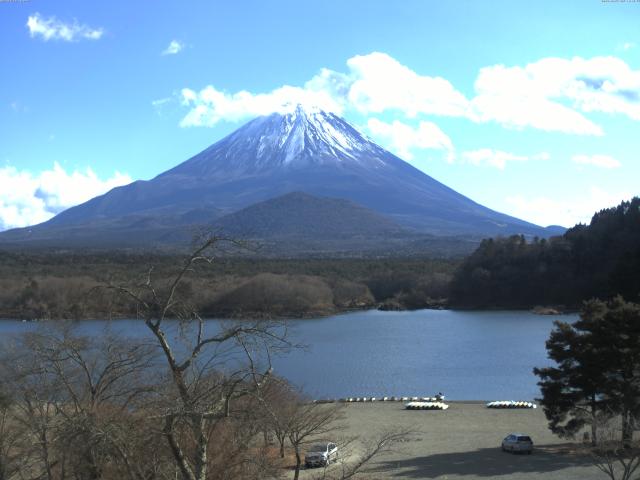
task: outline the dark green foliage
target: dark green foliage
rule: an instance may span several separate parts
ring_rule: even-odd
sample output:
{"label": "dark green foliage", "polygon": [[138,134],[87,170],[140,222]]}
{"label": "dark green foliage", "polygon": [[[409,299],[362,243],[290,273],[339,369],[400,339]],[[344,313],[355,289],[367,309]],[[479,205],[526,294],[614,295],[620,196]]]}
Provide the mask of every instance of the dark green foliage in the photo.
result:
{"label": "dark green foliage", "polygon": [[551,333],[546,345],[549,358],[556,362],[558,367],[534,368],[534,374],[540,377],[539,385],[541,389],[542,397],[540,401],[549,422],[549,427],[551,431],[563,437],[572,437],[586,425],[592,425],[592,440],[595,444],[597,438],[596,434],[597,414],[604,407],[603,396],[604,382],[597,350],[591,347],[592,339],[589,334],[566,322],[555,322],[556,327]]}
{"label": "dark green foliage", "polygon": [[[640,305],[625,301],[619,296],[607,303],[596,300],[586,301],[581,314],[581,320],[576,323],[576,328],[588,333],[590,341],[588,348],[597,355],[595,362],[605,390],[604,396],[608,409],[621,415],[623,440],[630,441],[632,434],[632,425],[640,414]],[[590,371],[584,375],[593,375]]]}
{"label": "dark green foliage", "polygon": [[529,308],[539,304],[578,307],[583,300],[594,297],[611,298],[618,294],[631,301],[640,299],[640,197],[624,203],[614,208],[604,210],[595,214],[589,226],[579,225],[569,230],[561,237],[528,241],[522,236],[484,240],[476,251],[465,260],[455,275],[451,288],[453,304],[470,307],[486,307]]}
{"label": "dark green foliage", "polygon": [[623,441],[631,440],[633,422],[640,413],[640,305],[625,301],[618,295],[612,301],[591,300],[584,303],[579,321],[572,325],[562,322],[556,322],[556,327],[546,344],[549,357],[557,363],[556,367],[534,369],[534,373],[540,377],[541,399],[551,430],[563,436],[572,436],[587,424],[592,425],[592,442],[596,443],[596,426],[599,416],[620,415],[622,422]]}

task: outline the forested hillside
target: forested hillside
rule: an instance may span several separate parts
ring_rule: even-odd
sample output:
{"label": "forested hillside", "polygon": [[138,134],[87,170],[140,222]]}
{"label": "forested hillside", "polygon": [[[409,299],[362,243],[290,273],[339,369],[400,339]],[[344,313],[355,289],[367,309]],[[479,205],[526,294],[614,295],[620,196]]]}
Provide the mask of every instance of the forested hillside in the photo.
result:
{"label": "forested hillside", "polygon": [[600,211],[593,216],[590,225],[579,224],[566,232],[563,236],[529,241],[521,236],[484,240],[476,251],[466,259],[456,273],[451,286],[451,303],[458,306],[471,307],[529,308],[539,304],[564,306],[570,308],[578,306],[582,301],[593,297],[608,298],[620,293],[628,301],[637,301],[640,297],[640,197],[613,208]]}
{"label": "forested hillside", "polygon": [[[418,258],[374,259],[288,259],[220,258],[211,264],[199,265],[181,285],[190,292],[191,302],[203,316],[260,317],[290,317],[326,315],[349,310],[379,307],[389,309],[420,308],[442,305],[448,294],[447,288],[459,260]],[[183,264],[183,257],[176,255],[109,253],[73,253],[69,252],[13,253],[0,251],[0,318],[20,318],[31,319],[136,317],[138,306],[122,297],[115,297],[93,287],[110,284],[137,284],[146,281],[149,269],[153,267],[152,276],[160,281],[171,277]]]}

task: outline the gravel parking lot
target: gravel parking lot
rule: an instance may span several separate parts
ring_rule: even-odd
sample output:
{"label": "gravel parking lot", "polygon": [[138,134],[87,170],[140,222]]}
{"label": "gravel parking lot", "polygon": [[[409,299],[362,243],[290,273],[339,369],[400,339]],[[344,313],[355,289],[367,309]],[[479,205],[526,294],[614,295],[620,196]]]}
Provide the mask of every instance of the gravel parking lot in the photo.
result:
{"label": "gravel parking lot", "polygon": [[[364,477],[386,479],[475,479],[498,478],[506,480],[545,479],[571,480],[605,478],[590,462],[588,457],[578,451],[579,445],[569,443],[553,435],[547,428],[547,422],[541,409],[487,409],[484,402],[448,402],[450,406],[446,411],[407,411],[400,402],[346,404],[345,429],[340,432],[340,436],[357,436],[362,439],[372,438],[379,431],[392,428],[409,428],[417,431],[412,440],[401,444],[399,450],[386,454],[370,465]],[[501,440],[512,431],[531,435],[535,445],[533,455],[503,453],[500,448]],[[333,465],[329,469],[339,469],[340,465]],[[313,474],[309,470],[303,478]]]}

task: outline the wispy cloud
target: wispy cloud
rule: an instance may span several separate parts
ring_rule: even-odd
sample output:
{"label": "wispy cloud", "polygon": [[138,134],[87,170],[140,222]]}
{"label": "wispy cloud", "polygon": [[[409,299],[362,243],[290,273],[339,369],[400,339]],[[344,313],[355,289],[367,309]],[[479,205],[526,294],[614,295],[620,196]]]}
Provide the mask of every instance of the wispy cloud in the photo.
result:
{"label": "wispy cloud", "polygon": [[476,150],[463,152],[462,155],[463,160],[470,164],[477,166],[487,166],[503,170],[509,162],[524,162],[532,160],[550,160],[550,155],[546,152],[542,152],[532,155],[519,155],[503,151],[486,148]]}
{"label": "wispy cloud", "polygon": [[161,55],[173,55],[177,54],[184,49],[184,44],[177,40],[172,40],[169,44],[166,49],[164,49],[161,53]]}
{"label": "wispy cloud", "polygon": [[367,129],[372,135],[379,139],[389,148],[399,156],[405,160],[411,160],[415,157],[412,152],[413,149],[432,149],[443,150],[447,152],[447,160],[453,161],[454,155],[454,148],[451,139],[434,123],[426,121],[421,121],[416,128],[399,121],[395,120],[391,123],[384,122],[376,118],[372,118],[368,120]]}
{"label": "wispy cloud", "polygon": [[10,109],[14,112],[19,113],[28,113],[29,111],[29,107],[25,105],[21,102],[17,100],[15,100],[9,103],[9,105]]}
{"label": "wispy cloud", "polygon": [[0,168],[0,230],[37,224],[50,219],[56,214],[68,208],[84,202],[117,186],[131,183],[131,179],[128,175],[117,172],[110,178],[104,180],[99,178],[89,167],[86,171],[74,171],[69,173],[56,162],[52,169],[43,171],[35,175],[25,170],[19,170],[12,166],[7,166]]}
{"label": "wispy cloud", "polygon": [[623,115],[640,122],[640,70],[634,70],[617,57],[571,58],[545,58],[523,66],[492,65],[481,69],[475,82],[475,96],[468,98],[454,87],[447,79],[437,76],[421,75],[384,53],[375,53],[355,56],[347,60],[347,72],[339,72],[324,68],[302,86],[282,86],[269,92],[257,93],[245,91],[229,93],[210,85],[199,91],[186,88],[182,90],[181,101],[189,110],[181,122],[182,126],[212,126],[221,121],[238,121],[253,116],[281,110],[286,103],[309,103],[339,113],[345,110],[353,110],[365,115],[387,112],[408,119],[430,116],[461,117],[479,123],[496,123],[506,128],[517,129],[527,128],[568,134],[600,136],[604,134],[602,127],[587,117],[592,112]]}
{"label": "wispy cloud", "polygon": [[578,154],[571,157],[573,163],[584,165],[589,165],[602,168],[610,169],[617,168],[621,167],[621,162],[614,158],[608,155],[596,154],[594,155]]}
{"label": "wispy cloud", "polygon": [[81,39],[96,40],[100,39],[104,33],[103,28],[94,28],[79,23],[75,20],[71,23],[65,23],[59,20],[54,16],[45,18],[38,13],[29,16],[26,25],[32,38],[39,37],[46,41],[51,40],[60,40],[70,42],[76,41]]}

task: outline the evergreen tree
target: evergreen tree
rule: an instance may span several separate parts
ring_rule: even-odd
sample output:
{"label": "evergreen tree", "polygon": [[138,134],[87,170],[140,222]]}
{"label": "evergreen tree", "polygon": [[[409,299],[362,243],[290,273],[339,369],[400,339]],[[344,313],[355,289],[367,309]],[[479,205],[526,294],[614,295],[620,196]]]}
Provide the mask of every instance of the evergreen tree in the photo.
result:
{"label": "evergreen tree", "polygon": [[640,305],[624,301],[622,297],[618,296],[607,303],[597,300],[586,302],[581,313],[581,319],[576,324],[576,328],[589,332],[594,343],[588,347],[599,357],[603,385],[609,410],[621,415],[623,443],[630,444],[633,432],[633,426],[640,412]]}
{"label": "evergreen tree", "polygon": [[607,303],[600,300],[590,300],[584,304],[579,321],[572,325],[558,321],[546,344],[549,358],[556,362],[557,367],[535,368],[534,373],[539,376],[542,395],[541,402],[551,430],[562,436],[572,436],[586,425],[591,425],[593,444],[597,441],[596,427],[598,414],[619,415],[622,421],[622,440],[626,445],[630,442],[633,432],[634,421],[640,413],[640,305],[625,301],[619,296]]}
{"label": "evergreen tree", "polygon": [[573,325],[563,322],[555,322],[556,328],[552,331],[549,339],[546,343],[549,358],[556,362],[557,367],[535,368],[533,372],[541,378],[538,384],[541,388],[542,397],[540,401],[548,420],[551,431],[563,437],[572,437],[585,426],[591,425],[591,441],[595,446],[597,439],[597,414],[605,407],[603,399],[603,380],[598,355],[590,347],[592,340],[588,333],[580,331]]}

